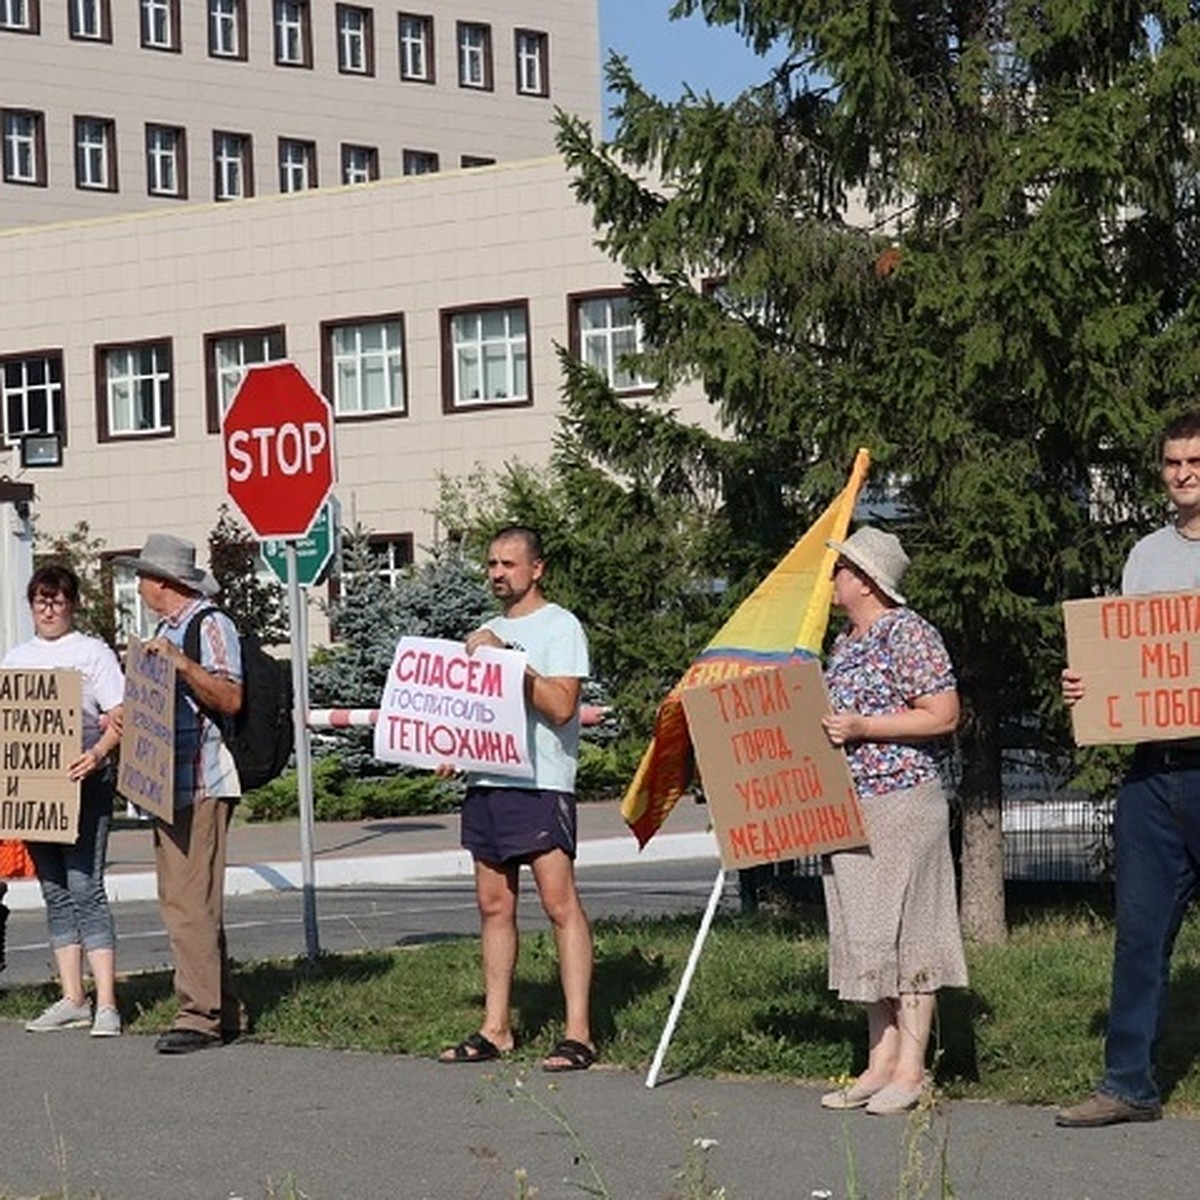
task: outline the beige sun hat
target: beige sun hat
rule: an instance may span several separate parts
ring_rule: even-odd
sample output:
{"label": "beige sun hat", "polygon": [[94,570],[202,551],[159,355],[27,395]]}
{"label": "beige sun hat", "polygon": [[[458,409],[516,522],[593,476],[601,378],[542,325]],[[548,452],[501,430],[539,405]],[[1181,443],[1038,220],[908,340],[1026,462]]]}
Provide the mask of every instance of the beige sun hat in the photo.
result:
{"label": "beige sun hat", "polygon": [[900,582],[911,561],[896,535],[871,526],[862,526],[844,541],[827,540],[826,545],[863,572],[883,593],[898,604],[906,604],[906,599],[899,589]]}
{"label": "beige sun hat", "polygon": [[140,574],[171,581],[191,591],[210,597],[216,595],[221,588],[211,573],[196,564],[196,548],[191,542],[171,534],[149,534],[139,556],[121,555],[114,556],[113,563],[131,569]]}

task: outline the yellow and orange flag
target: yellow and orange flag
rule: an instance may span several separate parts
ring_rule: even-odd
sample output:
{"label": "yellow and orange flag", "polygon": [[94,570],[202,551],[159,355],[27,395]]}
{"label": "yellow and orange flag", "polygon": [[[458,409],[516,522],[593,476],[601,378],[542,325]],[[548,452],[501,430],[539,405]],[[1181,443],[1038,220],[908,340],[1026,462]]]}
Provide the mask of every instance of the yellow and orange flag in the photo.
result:
{"label": "yellow and orange flag", "polygon": [[828,539],[841,540],[846,536],[854,506],[870,465],[869,452],[859,449],[847,485],[749,597],[736,610],[663,701],[656,716],[654,733],[622,802],[622,815],[642,847],[658,831],[680,796],[692,783],[695,771],[694,754],[680,696],[685,688],[726,678],[798,658],[813,658],[819,654],[827,626],[832,596],[832,567],[836,554],[824,544]]}

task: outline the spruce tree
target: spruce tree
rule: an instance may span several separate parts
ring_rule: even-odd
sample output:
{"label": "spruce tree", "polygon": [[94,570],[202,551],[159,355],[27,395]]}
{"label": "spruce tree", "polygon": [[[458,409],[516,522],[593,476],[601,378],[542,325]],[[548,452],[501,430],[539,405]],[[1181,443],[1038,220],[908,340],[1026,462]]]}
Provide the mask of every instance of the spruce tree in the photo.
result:
{"label": "spruce tree", "polygon": [[[1064,657],[1059,602],[1115,586],[1131,538],[1161,518],[1148,471],[1162,417],[1195,397],[1200,368],[1198,169],[1200,10],[1183,0],[1156,3],[825,0],[677,0],[672,12],[735,27],[752,46],[784,57],[764,82],[727,105],[691,93],[665,104],[643,90],[620,58],[609,61],[608,81],[619,97],[613,141],[604,144],[583,121],[560,114],[559,139],[580,201],[592,208],[602,246],[624,267],[652,348],[638,368],[670,386],[701,381],[742,457],[726,499],[730,564],[754,570],[797,536],[813,496],[831,494],[860,443],[872,449],[876,483],[887,483],[894,523],[915,561],[904,590],[949,640],[966,708],[960,735],[964,928],[972,938],[1002,938],[1001,746],[1017,738],[1045,747],[1065,728],[1054,685]],[[573,387],[567,406],[594,459],[620,472],[637,447],[611,436],[610,401]]]}

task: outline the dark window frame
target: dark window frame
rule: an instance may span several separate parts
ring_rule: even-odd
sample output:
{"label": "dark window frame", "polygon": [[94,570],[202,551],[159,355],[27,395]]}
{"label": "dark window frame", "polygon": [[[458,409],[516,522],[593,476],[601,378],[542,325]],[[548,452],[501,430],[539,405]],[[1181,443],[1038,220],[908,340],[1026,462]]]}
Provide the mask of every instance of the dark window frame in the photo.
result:
{"label": "dark window frame", "polygon": [[[494,45],[491,25],[485,22],[469,21],[458,21],[456,27],[456,51],[458,86],[466,90],[489,92],[494,91]],[[463,52],[464,36],[467,30],[481,30],[484,34],[483,63],[483,80],[479,83],[467,82],[463,67]]]}
{"label": "dark window frame", "polygon": [[[272,11],[272,49],[274,65],[285,68],[312,70],[313,64],[312,3],[308,0],[273,0]],[[299,59],[283,58],[281,54],[280,21],[281,7],[284,2],[296,3],[301,11],[300,27],[301,27],[302,52]]]}
{"label": "dark window frame", "polygon": [[68,35],[69,40],[86,42],[103,43],[111,44],[113,38],[111,16],[111,0],[96,0],[99,19],[99,32],[95,35],[82,32],[76,27],[74,0],[69,0],[67,17]]}
{"label": "dark window frame", "polygon": [[[359,143],[341,143],[339,151],[340,178],[342,186],[357,186],[364,182],[374,182],[380,178],[380,156],[378,147]],[[347,155],[356,151],[367,152],[370,158],[370,167],[367,181],[347,181]]]}
{"label": "dark window frame", "polygon": [[[115,193],[119,191],[116,120],[112,118],[85,114],[75,115],[73,121],[74,143],[75,181],[76,190],[95,192]],[[102,185],[83,182],[82,161],[80,145],[81,122],[97,122],[104,128],[107,174],[107,181]]]}
{"label": "dark window frame", "polygon": [[[226,203],[255,197],[255,189],[253,145],[253,136],[248,133],[231,130],[214,130],[212,135],[213,159],[213,196],[215,202]],[[246,152],[242,160],[243,191],[238,195],[226,195],[221,192],[221,174],[218,155],[221,138],[237,138]]]}
{"label": "dark window frame", "polygon": [[[336,3],[335,8],[335,37],[337,45],[338,74],[368,78],[376,76],[376,47],[374,23],[374,12],[372,8],[356,4]],[[366,19],[363,33],[364,49],[364,65],[362,69],[357,69],[347,66],[343,59],[343,47],[341,25],[342,14],[348,10],[362,13]]]}
{"label": "dark window frame", "polygon": [[[4,182],[13,186],[48,187],[48,174],[45,113],[34,109],[6,107],[0,110],[0,137],[4,137],[4,144],[0,149],[0,161],[2,161],[2,177]],[[9,115],[35,118],[34,140],[35,168],[34,178],[26,179],[10,174],[6,123]]]}
{"label": "dark window frame", "polygon": [[[436,174],[440,172],[440,157],[439,152],[408,148],[403,148],[401,158],[401,167],[402,175],[406,177],[417,177],[430,174]],[[432,163],[432,168],[424,170],[408,170],[410,163],[416,164],[418,161],[426,163]]]}
{"label": "dark window frame", "polygon": [[0,33],[12,33],[21,35],[38,36],[41,32],[41,17],[40,0],[27,0],[26,21],[23,25],[9,24],[0,24]]}
{"label": "dark window frame", "polygon": [[[466,304],[440,309],[438,314],[440,337],[442,410],[445,415],[461,415],[472,412],[533,407],[535,394],[533,371],[533,336],[529,297],[519,297],[501,301]],[[458,399],[455,388],[453,322],[454,317],[467,313],[480,313],[521,308],[525,314],[525,329],[527,394],[521,399],[501,399],[462,403]]]}
{"label": "dark window frame", "polygon": [[[334,422],[358,423],[392,419],[407,419],[411,414],[408,367],[408,329],[404,313],[398,310],[384,313],[370,313],[322,321],[319,326],[322,394],[327,397],[334,412]],[[399,323],[401,355],[400,374],[403,393],[403,408],[378,412],[342,413],[338,411],[335,390],[332,338],[335,330],[347,326],[389,323]]]}
{"label": "dark window frame", "polygon": [[10,446],[18,443],[13,441],[9,427],[7,405],[3,393],[3,375],[7,366],[36,360],[57,361],[58,371],[58,393],[51,403],[55,429],[36,432],[57,432],[64,448],[68,445],[67,407],[65,381],[65,350],[61,347],[49,347],[25,351],[0,354],[0,403],[4,404],[0,412],[0,443]]}
{"label": "dark window frame", "polygon": [[[415,537],[413,533],[375,532],[367,534],[368,552],[380,547],[394,544],[407,548],[407,560],[403,566],[411,566],[415,561]],[[327,584],[327,602],[332,605],[340,600],[342,592],[342,574],[340,570],[331,572]],[[331,619],[329,632],[332,640],[337,641],[339,637],[335,619]]]}
{"label": "dark window frame", "polygon": [[[281,136],[277,140],[278,189],[280,194],[295,194],[302,192],[315,190],[319,187],[318,168],[318,150],[316,141],[312,139]],[[299,146],[304,148],[308,174],[308,181],[306,187],[286,189],[283,187],[284,157],[285,146]]]}
{"label": "dark window frame", "polygon": [[[568,319],[568,348],[572,357],[581,362],[585,361],[582,352],[583,339],[580,318],[580,308],[583,303],[592,300],[608,300],[620,298],[628,298],[631,294],[627,287],[609,287],[567,293]],[[624,398],[651,395],[658,391],[653,382],[634,386],[619,386],[610,379],[608,385],[616,395]]]}
{"label": "dark window frame", "polygon": [[[145,143],[147,194],[155,198],[187,200],[189,193],[187,142],[187,132],[185,127],[149,121],[145,126]],[[175,158],[177,178],[177,187],[173,190],[156,189],[153,185],[154,174],[152,169],[151,138],[152,132],[160,130],[170,131],[176,135]]]}
{"label": "dark window frame", "polygon": [[[527,28],[515,28],[514,33],[514,53],[515,87],[517,95],[534,98],[548,98],[550,94],[549,69],[549,35],[544,31]],[[536,90],[523,87],[520,67],[521,55],[521,40],[523,36],[531,36],[538,39],[538,49],[539,71],[541,78],[541,88]]]}
{"label": "dark window frame", "polygon": [[219,376],[215,356],[217,344],[222,341],[233,339],[243,340],[253,337],[263,339],[279,336],[281,353],[278,359],[258,360],[254,363],[282,361],[287,356],[287,326],[283,323],[262,326],[229,328],[205,333],[203,337],[206,431],[210,434],[217,434],[221,432],[223,414],[221,410]]}
{"label": "dark window frame", "polygon": [[[436,84],[435,29],[435,23],[432,15],[403,11],[397,13],[397,41],[399,77],[401,81],[428,84]],[[425,47],[426,73],[422,75],[413,74],[406,71],[403,44],[403,24],[406,19],[420,22],[425,30]]]}
{"label": "dark window frame", "polygon": [[[94,370],[97,442],[103,443],[163,440],[176,437],[176,375],[172,337],[165,336],[96,344],[94,348]],[[144,347],[165,347],[169,389],[167,400],[168,418],[163,429],[146,432],[130,431],[113,431],[109,425],[108,402],[108,374],[106,368],[108,355],[115,351],[135,350]]]}
{"label": "dark window frame", "polygon": [[235,12],[234,16],[236,29],[237,49],[235,53],[231,54],[218,50],[213,34],[213,14],[210,6],[206,6],[206,32],[208,51],[208,56],[221,61],[238,62],[248,62],[247,0],[235,0]]}
{"label": "dark window frame", "polygon": [[139,0],[139,44],[142,49],[167,53],[182,54],[181,0],[167,0],[167,8],[169,13],[171,41],[167,44],[160,44],[149,40],[149,29],[148,12],[146,6],[147,0]]}

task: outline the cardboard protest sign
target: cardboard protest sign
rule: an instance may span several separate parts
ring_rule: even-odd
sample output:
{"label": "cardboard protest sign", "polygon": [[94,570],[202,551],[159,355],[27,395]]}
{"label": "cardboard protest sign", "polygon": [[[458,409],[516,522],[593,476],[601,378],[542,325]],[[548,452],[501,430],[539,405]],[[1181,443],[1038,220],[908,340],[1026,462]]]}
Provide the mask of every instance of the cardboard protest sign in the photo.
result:
{"label": "cardboard protest sign", "polygon": [[525,652],[481,647],[469,656],[461,643],[440,639],[405,637],[400,640],[383,689],[374,736],[374,756],[380,760],[430,768],[448,764],[460,769],[516,776],[528,776],[532,769],[528,750],[524,690]]}
{"label": "cardboard protest sign", "polygon": [[2,669],[0,677],[0,838],[17,838],[29,841],[73,843],[78,835],[79,784],[68,777],[67,767],[82,752],[82,676],[73,670]]}
{"label": "cardboard protest sign", "polygon": [[148,654],[138,638],[130,636],[125,666],[124,719],[117,784],[117,791],[130,802],[166,822],[174,821],[175,710],[175,664],[164,655]]}
{"label": "cardboard protest sign", "polygon": [[797,661],[682,691],[682,697],[708,806],[717,835],[723,867],[730,870],[861,846],[868,843],[856,794],[843,751],[829,744],[819,719],[831,709],[820,668],[816,661]]}
{"label": "cardboard protest sign", "polygon": [[1069,666],[1083,677],[1086,694],[1070,709],[1076,745],[1112,744],[1200,737],[1200,593],[1159,593],[1137,596],[1117,596],[1065,602],[1063,606]]}

